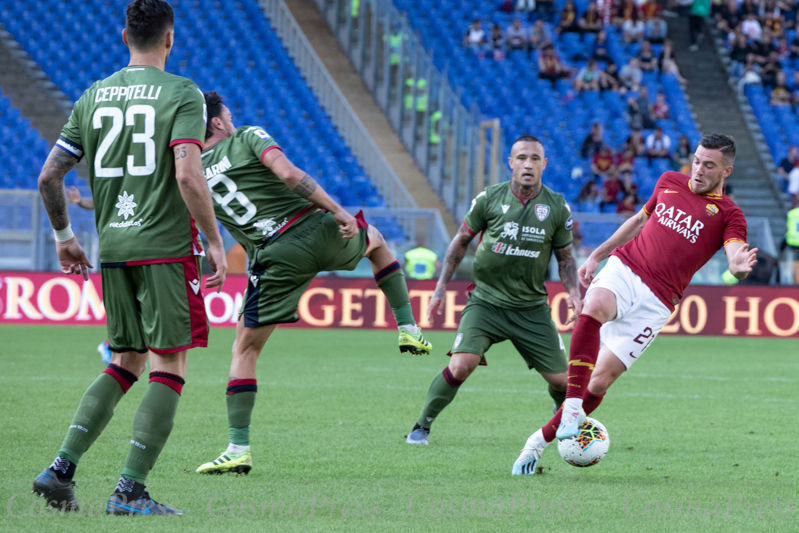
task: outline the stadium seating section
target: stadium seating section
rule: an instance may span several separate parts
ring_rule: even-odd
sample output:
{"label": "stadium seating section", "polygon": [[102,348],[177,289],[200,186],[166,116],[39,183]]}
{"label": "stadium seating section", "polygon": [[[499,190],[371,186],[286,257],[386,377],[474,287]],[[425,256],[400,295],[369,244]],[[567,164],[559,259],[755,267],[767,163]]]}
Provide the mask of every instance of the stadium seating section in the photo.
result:
{"label": "stadium seating section", "polygon": [[[631,131],[623,115],[627,102],[616,93],[585,92],[580,98],[572,92],[571,80],[559,80],[554,90],[549,81],[538,79],[537,51],[529,58],[524,51],[509,52],[504,60],[494,60],[492,53],[462,47],[463,36],[473,19],[481,19],[487,35],[493,23],[498,24],[504,32],[517,16],[529,28],[526,14],[504,13],[494,2],[463,2],[459,0],[394,0],[397,8],[408,13],[411,26],[420,34],[426,48],[432,49],[436,68],[447,72],[452,86],[464,88],[463,99],[466,106],[477,104],[484,117],[500,117],[509,153],[512,140],[523,134],[532,134],[544,140],[549,161],[544,177],[546,183],[573,201],[585,179],[571,180],[573,167],[582,167],[584,176],[590,175],[590,161],[579,158],[580,147],[593,122],[600,122],[605,128],[605,142],[619,152]],[[680,134],[686,134],[694,147],[698,141],[699,134],[681,88],[673,74],[643,73],[652,104],[658,92],[665,93],[672,118],[656,122],[671,139],[674,147]],[[578,33],[554,34],[552,24],[548,24],[556,51],[566,66],[580,68],[586,64],[594,43],[594,35],[586,34],[582,42]],[[669,160],[655,159],[651,166],[645,158],[636,158],[634,179],[639,185],[639,195],[645,200],[651,193],[660,174],[669,168]],[[619,68],[638,52],[639,45],[625,46],[614,26],[607,26],[610,53]],[[579,14],[586,9],[588,0],[577,0]],[[596,205],[585,205],[584,210],[599,210]],[[555,5],[560,9],[565,0],[558,0]],[[658,55],[662,46],[654,45]],[[644,139],[651,132],[643,130]],[[633,91],[626,96],[638,96]],[[578,55],[586,59],[574,60]]]}
{"label": "stadium seating section", "polygon": [[[343,205],[384,206],[384,202],[350,151],[304,80],[255,1],[173,0],[176,17],[176,44],[167,66],[170,72],[193,79],[204,91],[217,89],[231,109],[236,125],[263,125],[283,147],[294,162],[312,175]],[[95,80],[107,77],[127,62],[127,50],[121,39],[125,2],[72,2],[67,10],[59,0],[33,0],[24,2],[9,2],[0,7],[0,17],[6,28],[68,97],[75,101]],[[402,230],[390,219],[369,219],[390,239],[403,239]],[[14,186],[35,188],[35,175],[30,171],[16,173]],[[29,168],[39,169],[42,157],[37,162]],[[9,148],[2,142],[0,150]]]}

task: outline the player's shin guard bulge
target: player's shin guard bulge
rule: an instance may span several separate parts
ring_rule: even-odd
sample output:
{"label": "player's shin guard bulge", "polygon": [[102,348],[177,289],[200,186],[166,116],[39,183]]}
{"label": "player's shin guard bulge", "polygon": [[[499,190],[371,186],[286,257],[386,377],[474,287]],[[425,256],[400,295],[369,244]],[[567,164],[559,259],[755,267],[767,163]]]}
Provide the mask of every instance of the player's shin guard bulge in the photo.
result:
{"label": "player's shin guard bulge", "polygon": [[451,403],[463,381],[455,378],[446,366],[442,373],[437,374],[430,386],[419,418],[417,424],[420,428],[424,428],[429,430],[434,420],[445,407]]}
{"label": "player's shin guard bulge", "polygon": [[196,471],[202,474],[220,474],[228,472],[248,474],[252,467],[252,458],[249,446],[249,434],[251,417],[255,402],[257,390],[257,379],[233,379],[228,382],[226,394],[229,426],[229,435],[230,445],[227,450],[214,460],[198,467]]}
{"label": "player's shin guard bulge", "polygon": [[575,326],[570,345],[570,354],[568,368],[568,377],[566,398],[582,399],[585,393],[598,357],[600,346],[600,329],[602,325],[599,321],[587,314],[581,314]]}
{"label": "player's shin guard bulge", "polygon": [[130,451],[122,474],[124,478],[143,484],[148,474],[153,467],[171,432],[184,381],[180,376],[164,372],[151,372],[149,385],[136,414],[133,426]]}

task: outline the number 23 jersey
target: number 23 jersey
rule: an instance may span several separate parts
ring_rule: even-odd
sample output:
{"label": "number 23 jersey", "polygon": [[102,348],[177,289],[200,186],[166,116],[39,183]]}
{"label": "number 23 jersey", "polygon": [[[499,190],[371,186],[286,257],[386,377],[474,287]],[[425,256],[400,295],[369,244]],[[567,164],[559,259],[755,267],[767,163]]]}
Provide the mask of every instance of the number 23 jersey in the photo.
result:
{"label": "number 23 jersey", "polygon": [[185,143],[197,144],[201,150],[205,131],[205,103],[202,93],[192,81],[148,66],[129,66],[92,85],[77,102],[57,144],[59,148],[79,158],[86,154],[95,209],[95,219],[100,241],[100,258],[103,265],[169,262],[189,257],[198,252],[197,230],[178,188],[176,179],[174,145]]}

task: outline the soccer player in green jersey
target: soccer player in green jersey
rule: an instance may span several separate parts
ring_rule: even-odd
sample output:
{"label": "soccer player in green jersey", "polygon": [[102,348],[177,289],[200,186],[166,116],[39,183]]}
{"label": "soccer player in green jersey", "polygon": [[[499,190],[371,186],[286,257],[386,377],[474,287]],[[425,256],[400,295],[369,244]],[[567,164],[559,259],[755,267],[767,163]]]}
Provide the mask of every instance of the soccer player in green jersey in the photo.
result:
{"label": "soccer player in green jersey", "polygon": [[111,420],[115,406],[143,372],[149,359],[149,384],[134,419],[127,463],[105,510],[110,514],[170,515],[183,513],[152,500],[143,485],[171,431],[186,372],[187,349],[207,345],[208,326],[200,284],[197,256],[202,253],[194,220],[210,241],[207,255],[215,274],[207,280],[206,287],[221,287],[228,267],[200,160],[205,131],[204,100],[198,87],[189,80],[163,72],[174,40],[172,7],[163,0],[135,0],[128,6],[122,39],[130,49],[130,65],[91,86],[76,103],[67,125],[44,165],[39,180],[39,188],[53,228],[62,272],[87,275],[88,261],[70,228],[63,179],[82,156],[87,155],[100,246],[103,292],[112,362],[84,393],[55,461],[34,480],[33,491],[46,499],[51,507],[78,511],[72,479],[80,459]]}
{"label": "soccer player in green jersey", "polygon": [[492,185],[477,195],[456,236],[449,245],[438,284],[429,304],[428,315],[443,313],[447,286],[475,235],[483,234],[475,256],[472,279],[475,286],[462,313],[449,364],[432,382],[419,418],[405,442],[426,445],[432,422],[454,398],[459,388],[478,365],[486,365],[485,354],[491,345],[510,339],[530,369],[536,369],[548,383],[550,394],[558,406],[565,400],[567,359],[563,342],[552,320],[544,282],[551,254],[556,255],[561,279],[568,293],[567,302],[572,312],[569,323],[579,315],[581,305],[576,264],[572,254],[572,222],[570,209],[563,197],[542,184],[542,177],[547,161],[542,143],[533,136],[525,135],[516,140],[512,147],[509,163],[512,170],[512,182]]}
{"label": "soccer player in green jersey", "polygon": [[360,212],[354,218],[332,199],[316,181],[290,161],[272,137],[262,128],[250,126],[235,127],[231,113],[217,92],[205,93],[208,112],[208,124],[202,160],[218,218],[247,252],[250,263],[247,288],[238,322],[226,395],[230,445],[218,458],[199,467],[196,472],[207,474],[229,472],[248,473],[252,467],[249,436],[249,428],[257,390],[256,361],[277,324],[296,322],[299,299],[314,277],[321,271],[353,270],[364,256],[369,259],[377,284],[393,311],[399,330],[399,350],[417,355],[430,353],[431,345],[422,335],[413,316],[402,269],[378,230],[366,222]]}

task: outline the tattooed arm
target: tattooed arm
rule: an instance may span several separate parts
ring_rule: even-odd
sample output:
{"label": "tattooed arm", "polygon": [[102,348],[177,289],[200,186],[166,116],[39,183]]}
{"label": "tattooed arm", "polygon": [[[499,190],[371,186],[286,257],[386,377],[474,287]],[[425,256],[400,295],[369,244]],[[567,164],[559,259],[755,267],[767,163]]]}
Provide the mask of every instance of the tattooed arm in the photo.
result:
{"label": "tattooed arm", "polygon": [[463,223],[458,232],[449,245],[444,259],[442,271],[434,293],[430,301],[428,308],[428,319],[432,320],[433,313],[436,311],[440,316],[444,312],[446,293],[446,287],[466,254],[469,245],[475,235],[470,232]]}
{"label": "tattooed arm", "polygon": [[295,166],[285,155],[281,150],[270,150],[263,155],[262,163],[273,171],[284,184],[297,195],[332,213],[344,237],[352,238],[358,234],[357,220],[334,201],[329,195],[315,180],[302,170]]}
{"label": "tattooed arm", "polygon": [[576,321],[581,311],[582,305],[580,293],[579,284],[577,277],[577,267],[576,262],[573,256],[572,243],[562,248],[555,248],[554,252],[558,263],[560,279],[569,295],[567,299],[568,308],[572,310],[572,314],[567,321],[566,324]]}
{"label": "tattooed arm", "polygon": [[[70,225],[67,209],[67,202],[64,187],[64,177],[77,163],[78,159],[60,148],[54,146],[43,167],[38,180],[38,186],[46,210],[52,226],[56,231],[68,229]],[[93,268],[74,236],[64,241],[59,242],[56,235],[56,248],[62,272],[66,274],[82,274],[84,279],[88,280],[88,269]]]}

